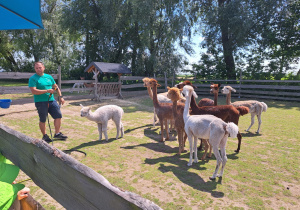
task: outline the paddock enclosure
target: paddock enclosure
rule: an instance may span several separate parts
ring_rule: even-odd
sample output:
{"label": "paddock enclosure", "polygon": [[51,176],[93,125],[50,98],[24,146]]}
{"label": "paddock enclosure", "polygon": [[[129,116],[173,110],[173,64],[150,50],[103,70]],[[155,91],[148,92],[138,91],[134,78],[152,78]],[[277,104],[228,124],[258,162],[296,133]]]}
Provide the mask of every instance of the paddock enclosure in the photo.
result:
{"label": "paddock enclosure", "polygon": [[[244,79],[236,80],[211,80],[195,79],[191,76],[189,79],[198,88],[194,90],[199,94],[205,96],[209,96],[210,83],[220,83],[222,86],[229,85],[236,89],[237,92],[231,94],[234,97],[256,99],[280,100],[285,101],[300,101],[300,80],[242,80]],[[127,94],[136,95],[143,89],[143,84],[142,79],[145,77],[135,76],[121,76],[121,73],[118,73],[119,82],[104,83],[93,80],[61,80],[61,71],[59,67],[58,74],[50,74],[52,75],[63,92],[77,91],[82,92],[84,89],[78,88],[65,87],[61,88],[63,84],[88,83],[97,83],[98,85],[93,88],[85,88],[85,91],[94,91],[93,98],[97,100],[117,98],[122,98],[122,92],[127,92]],[[169,77],[163,78],[155,78],[160,82],[162,87],[158,89],[158,92],[162,92],[167,91],[167,86],[171,87],[176,83],[186,80],[186,78]],[[35,73],[7,72],[0,72],[0,80],[11,79],[28,79]],[[8,87],[2,87],[0,89],[0,94],[30,93],[28,86]],[[94,64],[98,62],[92,62],[86,69],[86,71],[90,70],[91,72],[98,67]],[[129,71],[118,71],[128,75]],[[218,95],[222,97],[222,93]]]}
{"label": "paddock enclosure", "polygon": [[[229,138],[226,149],[228,158],[223,179],[218,179],[214,182],[208,178],[214,170],[216,162],[214,157],[188,167],[189,145],[185,145],[185,152],[178,156],[178,144],[176,138],[159,144],[159,125],[152,129],[153,111],[153,104],[145,90],[140,90],[138,95],[133,96],[123,91],[123,99],[91,100],[90,95],[81,93],[77,94],[65,95],[66,103],[62,108],[63,115],[62,132],[69,136],[68,141],[54,141],[53,147],[45,144],[39,140],[41,138],[38,126],[38,119],[32,99],[9,94],[4,96],[12,96],[16,97],[9,109],[0,109],[1,133],[0,147],[10,148],[5,154],[16,164],[22,164],[24,173],[20,175],[19,180],[33,178],[23,184],[29,187],[34,198],[47,209],[65,209],[67,197],[74,196],[79,201],[87,195],[81,191],[73,191],[71,187],[78,187],[80,183],[87,187],[96,197],[89,198],[103,202],[94,189],[101,184],[92,177],[104,177],[110,183],[113,188],[117,188],[132,199],[131,193],[141,199],[145,199],[164,209],[209,209],[213,208],[222,209],[299,209],[299,194],[300,190],[299,169],[299,140],[300,106],[299,102],[290,102],[263,100],[269,107],[267,111],[263,113],[261,134],[254,134],[257,127],[257,120],[249,133],[244,131],[250,125],[250,115],[240,117],[239,128],[243,136],[240,154],[236,154],[237,139]],[[123,138],[115,140],[116,131],[114,124],[110,121],[108,133],[109,141],[97,141],[98,135],[96,124],[80,117],[80,104],[91,107],[93,111],[100,106],[108,104],[115,104],[121,106],[125,112],[123,120],[125,134]],[[60,192],[50,191],[42,184],[59,186],[70,194],[66,197],[59,194],[59,199],[52,195]],[[85,152],[87,156],[74,152],[67,155],[61,151],[69,149],[77,149]],[[51,166],[44,163],[48,161],[61,169],[56,170]],[[212,95],[204,96],[199,94],[198,100],[204,97],[212,98]],[[224,98],[219,98],[219,104],[225,104]],[[20,160],[21,156],[26,156],[26,163]],[[65,173],[73,176],[64,178]],[[122,198],[122,202],[129,203],[129,201]],[[39,177],[40,173],[49,175]],[[233,101],[240,100],[234,96]],[[16,147],[20,152],[16,155]],[[176,131],[171,134],[176,137]],[[204,153],[199,152],[199,158]],[[28,163],[33,166],[27,168]],[[79,174],[74,172],[79,169]]]}

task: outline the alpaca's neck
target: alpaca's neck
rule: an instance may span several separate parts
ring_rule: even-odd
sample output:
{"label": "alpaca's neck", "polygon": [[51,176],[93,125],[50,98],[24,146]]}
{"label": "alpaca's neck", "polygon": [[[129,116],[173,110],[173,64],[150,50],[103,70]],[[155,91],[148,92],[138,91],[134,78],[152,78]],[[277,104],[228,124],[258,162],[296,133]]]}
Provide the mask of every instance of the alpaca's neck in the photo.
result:
{"label": "alpaca's neck", "polygon": [[229,105],[231,104],[231,92],[229,92],[226,96],[226,104]]}
{"label": "alpaca's neck", "polygon": [[189,116],[191,115],[189,115],[189,111],[191,100],[191,96],[192,92],[191,90],[188,94],[188,97],[187,95],[185,105],[183,115],[184,122],[185,122],[187,121]]}
{"label": "alpaca's neck", "polygon": [[154,107],[158,107],[159,105],[157,97],[157,86],[156,85],[154,86],[152,92],[153,90],[153,103]]}
{"label": "alpaca's neck", "polygon": [[198,106],[195,99],[194,95],[191,94],[190,98],[190,102],[189,106],[190,106],[192,110],[198,109]]}
{"label": "alpaca's neck", "polygon": [[218,92],[216,93],[214,93],[214,106],[218,106],[217,105],[218,101],[217,103],[218,97]]}
{"label": "alpaca's neck", "polygon": [[153,93],[151,87],[147,87],[147,90],[149,95],[152,100],[153,100]]}
{"label": "alpaca's neck", "polygon": [[172,110],[174,119],[176,119],[178,117],[177,106],[177,101],[173,101]]}
{"label": "alpaca's neck", "polygon": [[98,120],[94,113],[90,111],[89,110],[89,115],[85,116],[88,117],[86,118],[92,121],[98,121]]}

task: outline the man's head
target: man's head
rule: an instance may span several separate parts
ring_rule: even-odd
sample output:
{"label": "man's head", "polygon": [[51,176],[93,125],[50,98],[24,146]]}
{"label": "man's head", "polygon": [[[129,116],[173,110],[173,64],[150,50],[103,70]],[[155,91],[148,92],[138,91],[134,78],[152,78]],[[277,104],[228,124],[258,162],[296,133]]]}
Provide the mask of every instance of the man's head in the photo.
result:
{"label": "man's head", "polygon": [[36,62],[35,61],[34,68],[36,72],[39,76],[43,76],[45,68],[43,63],[41,62]]}

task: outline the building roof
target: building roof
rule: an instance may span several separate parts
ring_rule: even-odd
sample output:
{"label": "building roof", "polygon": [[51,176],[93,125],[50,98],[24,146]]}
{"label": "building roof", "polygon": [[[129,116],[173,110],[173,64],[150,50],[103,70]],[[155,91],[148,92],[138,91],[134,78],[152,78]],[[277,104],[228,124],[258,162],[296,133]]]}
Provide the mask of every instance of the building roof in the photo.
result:
{"label": "building roof", "polygon": [[95,69],[99,71],[101,73],[115,73],[130,74],[132,73],[130,69],[126,66],[122,64],[115,63],[97,62],[91,62],[88,67],[83,71],[86,72],[91,72]]}

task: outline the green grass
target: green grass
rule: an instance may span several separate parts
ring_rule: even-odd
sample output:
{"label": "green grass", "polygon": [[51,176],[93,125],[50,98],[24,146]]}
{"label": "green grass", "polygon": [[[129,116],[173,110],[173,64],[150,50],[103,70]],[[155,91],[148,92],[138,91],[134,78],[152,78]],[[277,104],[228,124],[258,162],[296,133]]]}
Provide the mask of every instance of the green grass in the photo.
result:
{"label": "green grass", "polygon": [[[149,97],[120,100],[105,101],[101,103],[88,101],[93,110],[105,103],[119,104],[125,111],[123,122],[125,130],[124,138],[115,140],[116,131],[114,126],[108,130],[109,141],[106,143],[97,141],[98,135],[96,125],[86,119],[79,116],[80,109],[76,103],[72,103],[62,109],[63,113],[68,109],[77,114],[64,114],[62,131],[70,136],[66,142],[53,142],[58,149],[75,148],[87,153],[87,158],[78,158],[78,160],[104,176],[114,185],[124,190],[131,191],[151,200],[164,209],[272,209],[299,209],[300,198],[299,194],[300,184],[300,146],[299,142],[300,132],[299,128],[300,120],[300,103],[275,101],[265,101],[269,107],[267,111],[262,116],[261,134],[255,134],[257,127],[257,118],[249,133],[244,131],[250,124],[250,114],[240,118],[239,128],[243,136],[240,154],[233,152],[237,147],[237,139],[228,138],[227,153],[228,159],[223,178],[212,182],[208,178],[214,171],[216,160],[214,156],[209,160],[201,161],[188,168],[189,151],[182,153],[180,157],[176,154],[178,150],[177,140],[160,143],[159,126],[152,128],[153,112],[152,102]],[[2,122],[25,134],[36,138],[40,137],[38,126],[38,119],[36,115],[24,120],[21,115],[19,120],[6,115],[1,117]],[[39,195],[35,185],[31,185],[33,197],[38,197],[38,201],[48,209],[59,209]],[[220,98],[218,103],[225,104],[224,98]],[[198,152],[200,158],[203,152]],[[189,147],[186,142],[186,151]]]}

